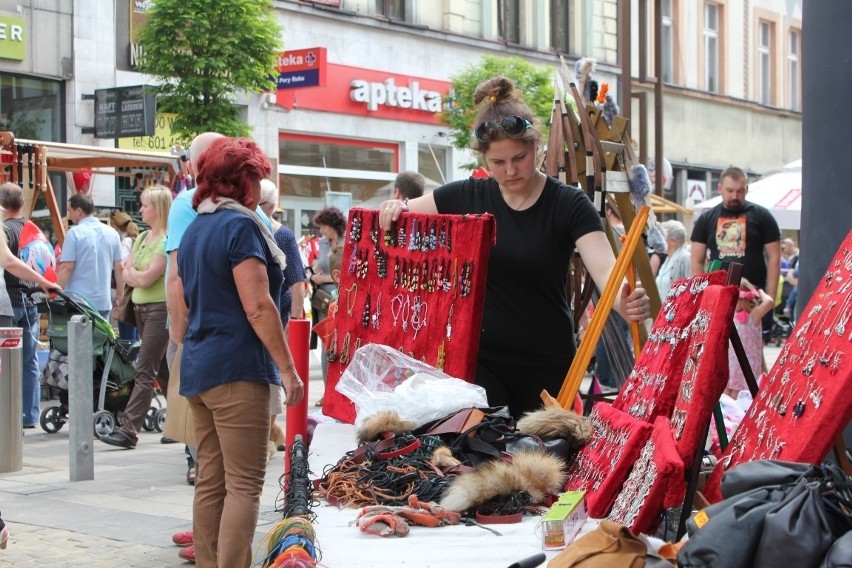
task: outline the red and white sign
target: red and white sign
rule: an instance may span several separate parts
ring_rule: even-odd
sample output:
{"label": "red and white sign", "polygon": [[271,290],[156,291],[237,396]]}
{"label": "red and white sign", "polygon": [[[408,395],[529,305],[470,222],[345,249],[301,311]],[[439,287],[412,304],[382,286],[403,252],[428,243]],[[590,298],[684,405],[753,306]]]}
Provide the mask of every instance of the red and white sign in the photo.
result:
{"label": "red and white sign", "polygon": [[312,87],[317,86],[325,86],[326,68],[326,48],[318,47],[306,49],[286,51],[279,55],[276,68],[279,74],[276,80],[277,90]]}
{"label": "red and white sign", "polygon": [[278,104],[297,110],[313,110],[379,118],[398,121],[440,124],[436,114],[442,110],[444,98],[448,96],[451,86],[450,82],[342,65],[328,63],[325,86],[301,88],[297,91],[277,91]]}

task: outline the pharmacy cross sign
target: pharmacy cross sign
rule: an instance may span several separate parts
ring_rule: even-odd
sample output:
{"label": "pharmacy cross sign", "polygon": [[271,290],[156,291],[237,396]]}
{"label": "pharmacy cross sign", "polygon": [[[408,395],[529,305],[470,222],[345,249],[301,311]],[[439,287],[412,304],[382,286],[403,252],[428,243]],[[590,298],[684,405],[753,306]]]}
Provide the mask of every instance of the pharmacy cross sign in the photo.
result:
{"label": "pharmacy cross sign", "polygon": [[281,54],[278,58],[277,70],[279,74],[276,80],[276,86],[278,90],[321,86],[325,86],[326,74],[326,48],[313,48],[287,51]]}

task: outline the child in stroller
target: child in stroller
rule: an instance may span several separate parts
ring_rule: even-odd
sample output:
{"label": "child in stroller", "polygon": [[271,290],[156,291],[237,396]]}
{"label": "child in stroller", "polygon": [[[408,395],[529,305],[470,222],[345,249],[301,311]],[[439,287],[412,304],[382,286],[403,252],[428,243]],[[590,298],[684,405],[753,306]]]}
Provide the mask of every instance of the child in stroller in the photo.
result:
{"label": "child in stroller", "polygon": [[[83,297],[75,293],[56,292],[57,297],[49,299],[37,287],[28,291],[39,312],[48,314],[49,322],[47,333],[50,340],[50,351],[47,364],[42,375],[42,382],[60,389],[60,405],[45,408],[40,415],[40,425],[45,432],[52,433],[58,432],[68,420],[68,329],[71,318],[75,315],[86,315],[92,322],[92,339],[94,412],[94,433],[99,439],[115,431],[134,385],[134,362],[139,349],[139,341],[119,341],[109,322]],[[165,410],[156,398],[158,406],[150,408],[144,424],[145,429],[162,431],[165,419]]]}

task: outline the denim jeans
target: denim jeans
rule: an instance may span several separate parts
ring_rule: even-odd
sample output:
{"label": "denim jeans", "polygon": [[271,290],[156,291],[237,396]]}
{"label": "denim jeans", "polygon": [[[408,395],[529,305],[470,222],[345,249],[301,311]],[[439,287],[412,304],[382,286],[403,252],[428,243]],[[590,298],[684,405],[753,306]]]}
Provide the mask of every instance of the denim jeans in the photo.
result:
{"label": "denim jeans", "polygon": [[136,341],[138,338],[138,329],[134,326],[118,320],[119,339],[123,340],[127,340]]}
{"label": "denim jeans", "polygon": [[12,326],[23,328],[22,355],[22,414],[24,427],[39,424],[40,408],[40,393],[38,359],[36,350],[40,331],[40,321],[35,305],[25,307],[14,307]]}

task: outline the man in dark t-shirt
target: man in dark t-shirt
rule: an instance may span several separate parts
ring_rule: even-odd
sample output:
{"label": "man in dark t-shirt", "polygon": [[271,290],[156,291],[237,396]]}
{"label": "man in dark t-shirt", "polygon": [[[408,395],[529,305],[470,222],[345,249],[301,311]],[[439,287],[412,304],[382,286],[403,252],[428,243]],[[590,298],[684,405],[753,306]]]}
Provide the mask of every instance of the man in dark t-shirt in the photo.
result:
{"label": "man in dark t-shirt", "polygon": [[[721,260],[724,267],[733,262],[743,263],[742,275],[758,288],[762,289],[772,298],[776,297],[780,271],[780,231],[776,220],[766,208],[746,201],[748,182],[745,172],[739,168],[731,167],[722,172],[719,184],[719,192],[722,198],[722,203],[702,214],[695,223],[691,236],[692,254],[692,275],[704,273],[709,249],[709,260]],[[771,329],[771,312],[768,323]],[[764,320],[764,332],[768,324]]]}

